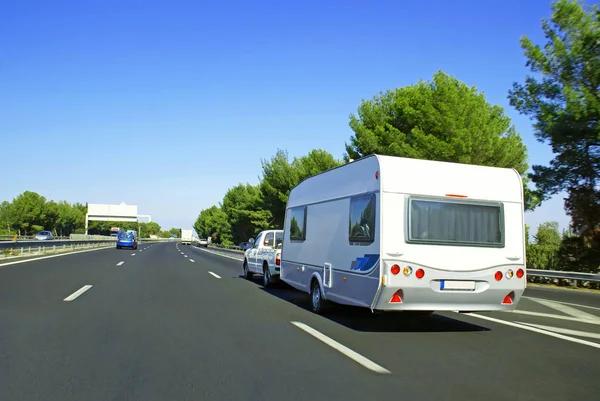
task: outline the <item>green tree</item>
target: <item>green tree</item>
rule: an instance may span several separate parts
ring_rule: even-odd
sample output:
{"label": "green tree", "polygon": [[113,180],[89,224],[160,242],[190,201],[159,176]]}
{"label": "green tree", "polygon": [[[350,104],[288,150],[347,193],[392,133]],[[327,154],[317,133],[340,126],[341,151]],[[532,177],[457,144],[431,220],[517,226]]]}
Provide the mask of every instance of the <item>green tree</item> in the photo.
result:
{"label": "green tree", "polygon": [[291,163],[287,152],[283,150],[278,150],[274,156],[268,161],[262,160],[262,177],[260,187],[263,196],[264,208],[270,211],[273,217],[271,224],[272,227],[281,228],[284,222],[286,204],[291,190],[303,180],[309,177],[338,166],[343,163],[337,160],[327,151],[320,149],[314,149],[306,155],[299,158],[294,158]]}
{"label": "green tree", "polygon": [[60,211],[58,205],[55,201],[52,200],[45,203],[43,208],[44,212],[44,220],[43,225],[45,229],[51,231],[56,235],[58,235],[57,230],[56,231]]}
{"label": "green tree", "polygon": [[213,206],[209,208],[201,211],[194,225],[194,228],[200,237],[205,238],[211,238],[212,243],[231,243],[232,239],[231,232],[231,226],[228,220],[228,217],[219,206]]}
{"label": "green tree", "polygon": [[142,237],[146,238],[152,235],[154,235],[159,236],[161,232],[161,227],[158,223],[154,222],[141,222],[143,223],[139,223],[139,232]]}
{"label": "green tree", "polygon": [[0,233],[10,234],[13,233],[13,228],[15,224],[15,220],[13,214],[12,206],[11,202],[7,201],[3,201],[0,205]]}
{"label": "green tree", "polygon": [[44,227],[46,217],[44,209],[46,201],[46,198],[35,192],[25,191],[12,200],[12,211],[16,226],[20,229],[22,235],[25,234],[35,234],[36,231]]}
{"label": "green tree", "polygon": [[534,121],[535,135],[540,142],[549,144],[555,156],[548,166],[533,166],[532,180],[541,191],[545,200],[562,191],[566,191],[565,207],[572,220],[573,229],[583,232],[584,241],[593,245],[594,249],[600,249],[600,100],[598,89],[600,82],[600,15],[597,5],[586,11],[580,2],[572,0],[561,0],[552,4],[552,15],[550,21],[543,19],[542,28],[547,41],[543,48],[535,44],[526,36],[521,38],[521,45],[528,60],[526,64],[535,76],[527,76],[524,84],[514,83],[509,95],[510,103],[522,114],[530,116]]}
{"label": "green tree", "polygon": [[435,74],[431,82],[420,81],[414,85],[386,91],[370,100],[363,100],[358,109],[358,116],[351,115],[349,124],[354,133],[347,144],[345,159],[355,159],[374,154],[498,167],[515,168],[523,177],[527,210],[532,210],[540,203],[539,194],[527,187],[528,178],[525,174],[528,168],[526,148],[508,116],[500,106],[489,104],[482,93],[441,71]]}
{"label": "green tree", "polygon": [[534,242],[527,244],[527,265],[531,268],[538,269],[559,270],[559,252],[561,245],[561,236],[559,232],[557,222],[546,222],[539,225],[537,232],[534,237]]}
{"label": "green tree", "polygon": [[272,216],[270,211],[263,209],[263,200],[261,192],[258,186],[253,186],[249,184],[240,184],[228,190],[223,199],[221,207],[222,211],[227,215],[231,228],[231,233],[234,243],[245,241],[256,234],[261,230],[269,227],[272,221]]}

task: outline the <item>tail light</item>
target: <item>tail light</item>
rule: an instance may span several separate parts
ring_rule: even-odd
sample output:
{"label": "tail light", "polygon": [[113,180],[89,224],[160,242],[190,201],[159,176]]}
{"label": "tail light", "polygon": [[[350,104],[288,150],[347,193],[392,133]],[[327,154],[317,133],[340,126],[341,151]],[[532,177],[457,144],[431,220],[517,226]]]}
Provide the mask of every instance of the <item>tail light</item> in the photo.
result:
{"label": "tail light", "polygon": [[391,268],[390,270],[393,275],[395,275],[399,274],[400,270],[400,267],[396,264],[394,264]]}
{"label": "tail light", "polygon": [[275,261],[277,266],[280,266],[281,262],[280,256],[278,256]]}
{"label": "tail light", "polygon": [[520,268],[519,268],[516,273],[517,278],[522,278],[524,275],[524,270]]}
{"label": "tail light", "polygon": [[499,281],[502,279],[503,275],[501,271],[497,271],[495,274],[495,278],[498,282]]}
{"label": "tail light", "polygon": [[418,269],[415,273],[416,277],[419,279],[423,278],[425,273],[423,269]]}

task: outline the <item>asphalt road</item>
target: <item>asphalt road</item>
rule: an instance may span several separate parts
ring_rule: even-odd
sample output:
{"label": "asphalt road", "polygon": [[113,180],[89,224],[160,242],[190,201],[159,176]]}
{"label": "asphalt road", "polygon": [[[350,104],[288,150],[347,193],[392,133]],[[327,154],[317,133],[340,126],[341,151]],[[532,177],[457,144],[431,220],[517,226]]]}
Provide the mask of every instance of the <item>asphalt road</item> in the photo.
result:
{"label": "asphalt road", "polygon": [[[354,308],[338,307],[325,317],[308,312],[308,297],[283,285],[265,290],[257,279],[254,283],[241,278],[240,255],[169,243],[141,245],[137,251],[106,249],[0,267],[0,400],[290,400],[508,400],[595,400],[600,390],[599,340],[580,333],[599,334],[600,296],[573,294],[568,291],[529,289],[518,310],[532,313],[438,314],[426,319],[409,319],[396,315],[375,316]],[[532,324],[579,331],[579,335],[552,336]],[[560,319],[552,316],[571,317],[575,319]]]}

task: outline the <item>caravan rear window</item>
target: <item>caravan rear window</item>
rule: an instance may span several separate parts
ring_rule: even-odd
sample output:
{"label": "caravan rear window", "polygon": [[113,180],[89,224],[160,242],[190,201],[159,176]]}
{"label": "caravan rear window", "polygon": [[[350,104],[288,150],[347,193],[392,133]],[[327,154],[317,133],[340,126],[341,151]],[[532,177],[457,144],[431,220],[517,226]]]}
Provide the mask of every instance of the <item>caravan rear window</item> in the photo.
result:
{"label": "caravan rear window", "polygon": [[408,242],[453,245],[461,245],[499,247],[504,246],[503,230],[504,226],[502,203],[475,203],[455,201],[444,201],[412,199],[409,202],[409,229]]}

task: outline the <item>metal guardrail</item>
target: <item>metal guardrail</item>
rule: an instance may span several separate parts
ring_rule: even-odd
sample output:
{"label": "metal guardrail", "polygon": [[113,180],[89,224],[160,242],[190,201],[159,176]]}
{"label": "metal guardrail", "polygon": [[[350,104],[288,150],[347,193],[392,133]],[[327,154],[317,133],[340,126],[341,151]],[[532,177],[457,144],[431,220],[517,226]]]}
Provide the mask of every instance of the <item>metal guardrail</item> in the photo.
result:
{"label": "metal guardrail", "polygon": [[[73,245],[85,243],[115,243],[118,237],[96,236],[86,236],[90,238],[59,240],[28,240],[6,241],[0,241],[0,249],[32,248],[43,247],[63,246],[68,245]],[[150,242],[171,241],[173,240],[158,238],[160,239],[142,238],[137,240],[140,242]]]}
{"label": "metal guardrail", "polygon": [[544,270],[536,269],[527,269],[527,277],[541,277],[557,279],[575,280],[596,282],[600,282],[600,274],[586,273],[563,271]]}

